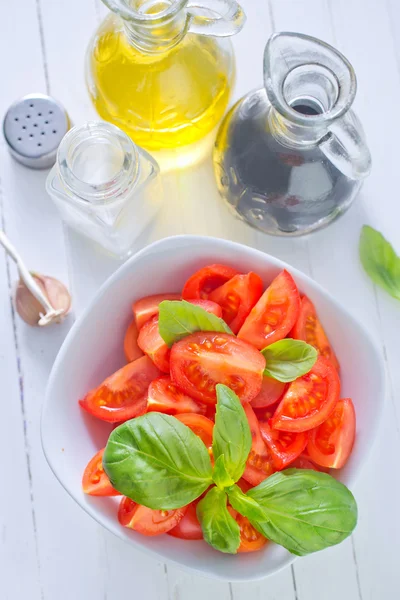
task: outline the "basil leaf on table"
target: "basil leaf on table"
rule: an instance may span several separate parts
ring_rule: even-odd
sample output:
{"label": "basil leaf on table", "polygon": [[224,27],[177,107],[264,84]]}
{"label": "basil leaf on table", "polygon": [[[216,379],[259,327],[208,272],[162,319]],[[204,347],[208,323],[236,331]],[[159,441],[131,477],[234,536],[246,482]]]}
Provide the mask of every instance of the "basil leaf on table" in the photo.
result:
{"label": "basil leaf on table", "polygon": [[203,533],[204,540],[213,547],[221,552],[235,554],[240,544],[240,529],[238,524],[227,509],[227,496],[225,492],[216,487],[212,487],[208,492],[204,498],[198,503],[196,511]]}
{"label": "basil leaf on table", "polygon": [[266,367],[263,374],[282,382],[290,382],[309,372],[316,362],[318,354],[315,348],[303,341],[291,339],[283,339],[268,346],[261,351],[266,360]]}
{"label": "basil leaf on table", "polygon": [[400,300],[400,258],[395,252],[392,246],[384,237],[381,233],[369,226],[365,226],[362,228],[359,245],[359,253],[362,264],[366,272],[375,284],[386,290],[393,297]]}
{"label": "basil leaf on table", "polygon": [[301,556],[338,544],[351,534],[357,523],[357,505],[351,492],[342,484],[327,474],[310,470],[290,469],[274,474],[266,479],[258,486],[243,494],[237,486],[227,492],[233,507],[249,519],[253,526],[267,538],[281,545],[294,554]]}
{"label": "basil leaf on table", "polygon": [[215,462],[213,470],[213,475],[212,475],[214,483],[220,488],[223,489],[231,486],[235,483],[229,474],[226,468],[225,462],[225,458],[222,453]]}
{"label": "basil leaf on table", "polygon": [[249,425],[245,412],[237,395],[229,388],[222,384],[217,384],[216,388],[217,396],[217,404],[213,434],[213,455],[216,460],[222,453],[224,457],[226,470],[235,482],[240,478],[244,471],[246,462],[252,445],[252,439]]}
{"label": "basil leaf on table", "polygon": [[232,332],[228,326],[222,319],[198,306],[185,301],[166,301],[160,302],[159,309],[159,332],[165,343],[170,347],[176,342],[185,337],[198,331],[211,331],[232,334]]}
{"label": "basil leaf on table", "polygon": [[189,503],[201,495],[212,482],[212,467],[208,451],[201,439],[175,417],[159,413],[152,412],[123,423],[110,434],[103,457],[103,466],[114,488],[138,503],[153,509],[170,509],[179,508]]}

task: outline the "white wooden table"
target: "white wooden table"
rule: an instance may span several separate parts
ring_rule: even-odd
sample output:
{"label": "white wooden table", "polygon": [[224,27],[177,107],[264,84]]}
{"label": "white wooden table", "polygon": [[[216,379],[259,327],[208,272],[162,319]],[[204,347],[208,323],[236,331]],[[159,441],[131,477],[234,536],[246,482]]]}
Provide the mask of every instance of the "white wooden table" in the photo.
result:
{"label": "white wooden table", "polygon": [[[50,472],[41,450],[39,425],[41,405],[48,375],[57,352],[75,316],[80,313],[103,280],[117,267],[65,229],[44,190],[45,172],[35,172],[18,165],[9,156],[2,138],[0,142],[0,224],[32,267],[68,282],[74,298],[74,312],[65,324],[45,330],[29,329],[13,312],[10,293],[16,278],[14,267],[0,251],[0,379],[1,383],[0,486],[0,599],[6,600],[125,600],[133,597],[148,600],[258,600],[378,600],[397,597],[400,548],[400,373],[399,362],[400,304],[372,286],[360,267],[356,250],[361,226],[366,222],[381,230],[399,250],[400,197],[398,191],[400,147],[400,121],[397,117],[400,95],[400,0],[241,0],[249,19],[243,32],[234,39],[239,67],[235,98],[262,84],[262,52],[272,30],[293,30],[315,35],[337,46],[353,62],[360,83],[355,107],[365,126],[373,158],[373,171],[356,203],[345,216],[325,230],[306,238],[290,240],[263,236],[232,218],[216,193],[210,161],[166,178],[167,199],[158,225],[142,243],[177,233],[207,234],[233,239],[269,252],[310,274],[356,314],[379,339],[386,362],[389,384],[383,425],[377,445],[355,488],[360,516],[354,536],[338,547],[298,560],[293,566],[264,581],[250,584],[226,584],[186,574],[173,566],[160,564],[127,546],[96,524],[69,498]],[[0,115],[16,98],[33,91],[47,92],[62,100],[76,125],[94,116],[82,79],[85,47],[105,9],[98,0],[25,0],[4,2],[0,27]]]}

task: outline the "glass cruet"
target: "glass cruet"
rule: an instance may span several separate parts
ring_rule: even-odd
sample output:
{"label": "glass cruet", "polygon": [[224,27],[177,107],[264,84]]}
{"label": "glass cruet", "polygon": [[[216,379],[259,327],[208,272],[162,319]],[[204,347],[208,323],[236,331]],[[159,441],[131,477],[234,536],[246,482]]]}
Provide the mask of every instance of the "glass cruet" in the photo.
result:
{"label": "glass cruet", "polygon": [[102,0],[112,12],[99,27],[89,45],[86,63],[86,76],[89,93],[99,115],[124,130],[140,146],[154,151],[189,145],[200,140],[213,130],[225,112],[234,81],[235,67],[233,49],[229,37],[241,29],[245,20],[244,12],[234,0]]}
{"label": "glass cruet", "polygon": [[279,235],[298,235],[310,232],[328,224],[349,207],[370,170],[371,159],[361,125],[351,108],[356,92],[356,78],[352,66],[344,56],[331,46],[315,38],[295,33],[277,33],[271,37],[266,47],[264,59],[264,88],[249,93],[234,106],[221,124],[214,150],[214,167],[220,193],[237,216],[263,232]]}

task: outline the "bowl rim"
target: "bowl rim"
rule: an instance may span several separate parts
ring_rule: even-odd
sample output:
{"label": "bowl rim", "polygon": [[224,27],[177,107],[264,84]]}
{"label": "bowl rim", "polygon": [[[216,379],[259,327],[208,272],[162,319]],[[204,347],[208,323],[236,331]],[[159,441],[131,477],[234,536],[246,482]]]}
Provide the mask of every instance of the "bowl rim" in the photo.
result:
{"label": "bowl rim", "polygon": [[376,423],[369,446],[364,455],[365,459],[350,476],[346,484],[351,490],[365,465],[376,443],[382,420],[382,415],[386,401],[387,379],[385,365],[380,346],[371,333],[346,307],[342,306],[334,296],[321,285],[305,273],[282,260],[251,246],[217,237],[186,234],[181,234],[160,239],[145,246],[117,268],[115,272],[105,280],[89,303],[72,325],[62,344],[54,362],[47,384],[45,395],[41,408],[40,429],[40,436],[43,453],[51,470],[60,484],[73,500],[89,515],[98,523],[120,539],[155,559],[175,564],[187,571],[210,578],[223,581],[255,581],[267,578],[293,563],[297,557],[289,553],[286,559],[270,573],[253,574],[251,579],[239,575],[228,579],[225,575],[207,571],[185,564],[171,557],[167,557],[155,549],[143,546],[132,539],[128,540],[109,527],[98,515],[94,507],[81,503],[80,499],[74,492],[66,486],[58,474],[57,469],[53,462],[51,452],[47,449],[44,422],[46,412],[50,402],[50,392],[64,358],[80,329],[81,325],[92,311],[95,305],[112,286],[131,269],[131,265],[153,251],[175,243],[190,241],[196,243],[204,244],[215,243],[238,250],[243,249],[252,253],[261,255],[271,265],[282,269],[286,269],[296,278],[304,280],[332,302],[338,312],[343,314],[352,321],[368,341],[378,358],[378,370],[381,374],[381,383],[382,393],[381,406],[382,410],[378,411]]}

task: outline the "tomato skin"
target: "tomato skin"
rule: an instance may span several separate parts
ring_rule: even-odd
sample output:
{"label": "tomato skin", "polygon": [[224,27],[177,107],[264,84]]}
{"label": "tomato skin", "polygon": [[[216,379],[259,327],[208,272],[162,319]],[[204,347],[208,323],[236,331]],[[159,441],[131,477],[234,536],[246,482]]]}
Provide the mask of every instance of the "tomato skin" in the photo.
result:
{"label": "tomato skin", "polygon": [[180,539],[191,540],[199,540],[203,539],[203,534],[199,520],[198,520],[196,511],[199,500],[197,500],[189,504],[184,516],[174,528],[167,532],[169,535]]}
{"label": "tomato skin", "polygon": [[319,470],[316,465],[313,464],[306,456],[302,455],[300,455],[290,466],[289,468],[307,469],[312,470],[319,471]]}
{"label": "tomato skin", "polygon": [[296,433],[290,432],[284,432],[271,429],[268,423],[260,423],[260,429],[262,437],[271,454],[274,465],[277,470],[281,470],[285,468],[297,458],[303,452],[307,445],[308,439],[308,432],[300,432]]}
{"label": "tomato skin", "polygon": [[193,413],[186,413],[184,414],[177,414],[175,417],[191,429],[196,435],[202,439],[207,448],[211,448],[212,444],[212,439],[214,424],[211,420],[206,417],[205,416]]}
{"label": "tomato skin", "polygon": [[355,437],[356,421],[356,417],[354,407],[350,398],[345,398],[337,402],[334,409],[326,421],[318,427],[310,432],[310,438],[307,447],[307,451],[311,459],[316,463],[322,467],[339,469],[345,465],[353,447]]}
{"label": "tomato skin", "polygon": [[124,339],[124,351],[127,362],[132,362],[143,355],[143,353],[139,347],[137,342],[138,334],[138,330],[136,324],[134,320],[132,320],[126,332]]}
{"label": "tomato skin", "polygon": [[273,281],[250,312],[239,332],[238,337],[249,342],[257,348],[261,350],[267,346],[281,339],[285,338],[294,325],[298,317],[300,306],[300,296],[295,282],[290,274],[284,269]]}
{"label": "tomato skin", "polygon": [[289,386],[270,422],[271,427],[282,431],[297,432],[306,431],[319,426],[329,417],[339,397],[340,389],[339,375],[331,362],[320,355],[310,372],[294,381]]}
{"label": "tomato skin", "polygon": [[236,335],[239,331],[250,312],[261,296],[263,291],[263,283],[260,276],[253,272],[236,275],[224,284],[216,289],[209,295],[209,299],[219,304],[222,308],[222,317]]}
{"label": "tomato skin", "polygon": [[236,520],[240,528],[240,544],[237,553],[248,553],[260,550],[261,548],[265,546],[268,540],[260,533],[256,530],[247,518],[243,516],[238,513],[236,516]]}
{"label": "tomato skin", "polygon": [[252,437],[252,445],[242,478],[253,486],[257,486],[267,477],[271,475],[276,471],[271,454],[263,440],[261,434],[259,422],[252,408],[249,404],[245,404],[244,408],[249,424]]}
{"label": "tomato skin", "polygon": [[84,472],[82,480],[82,487],[85,494],[96,496],[113,496],[120,495],[120,493],[112,487],[108,477],[104,471],[102,464],[102,459],[104,451],[104,447],[94,455],[87,465]]}
{"label": "tomato skin", "polygon": [[154,316],[142,326],[139,332],[138,343],[139,348],[150,358],[160,371],[165,373],[169,373],[170,367],[170,350],[159,333],[158,316]]}
{"label": "tomato skin", "polygon": [[186,507],[173,510],[154,510],[138,504],[129,498],[123,497],[120,503],[118,511],[118,519],[121,525],[134,530],[146,536],[155,536],[163,534],[175,527],[183,517],[186,511]]}
{"label": "tomato skin", "polygon": [[222,315],[222,309],[220,305],[213,301],[209,300],[190,299],[189,302],[194,305],[199,306],[208,312],[214,314],[221,319]]}
{"label": "tomato skin", "polygon": [[276,403],[281,399],[287,388],[287,384],[284,383],[270,377],[264,375],[263,378],[261,390],[259,394],[251,402],[251,406],[256,409],[265,408],[269,407]]}
{"label": "tomato skin", "polygon": [[147,408],[147,412],[159,412],[174,415],[181,413],[195,413],[204,414],[206,410],[205,404],[204,406],[194,400],[177,387],[167,375],[154,380],[150,385],[148,391]]}
{"label": "tomato skin", "polygon": [[339,372],[340,365],[316,312],[315,306],[308,297],[303,296],[301,300],[301,305],[299,315],[291,334],[294,339],[303,340],[318,350],[319,354],[331,361],[335,367]]}
{"label": "tomato skin", "polygon": [[197,299],[207,299],[209,295],[212,291],[226,282],[238,274],[237,270],[225,265],[217,264],[213,264],[202,268],[191,276],[186,282],[183,288],[182,294],[182,298],[186,300]]}
{"label": "tomato skin", "polygon": [[159,304],[165,300],[180,300],[181,298],[180,294],[172,293],[167,293],[163,294],[158,294],[145,297],[133,303],[132,308],[134,318],[139,331],[145,323],[158,314],[159,310]]}
{"label": "tomato skin", "polygon": [[79,400],[80,406],[87,412],[100,419],[111,423],[122,422],[145,413],[147,405],[147,391],[152,380],[160,376],[160,372],[148,357],[144,356],[123,367],[103,381],[100,385],[89,392],[83,399]]}
{"label": "tomato skin", "polygon": [[188,336],[173,345],[171,352],[170,368],[172,380],[183,390],[192,397],[208,404],[216,404],[216,392],[215,387],[217,383],[222,383],[234,390],[242,402],[248,402],[258,395],[261,388],[263,372],[265,368],[265,359],[255,348],[243,341],[229,334],[214,332],[199,332]]}

